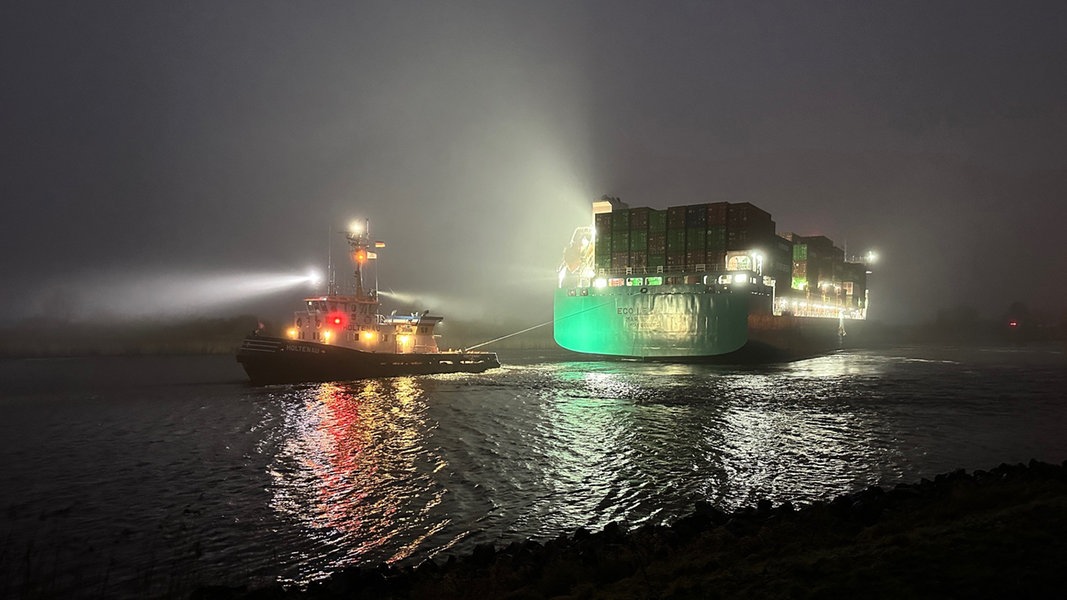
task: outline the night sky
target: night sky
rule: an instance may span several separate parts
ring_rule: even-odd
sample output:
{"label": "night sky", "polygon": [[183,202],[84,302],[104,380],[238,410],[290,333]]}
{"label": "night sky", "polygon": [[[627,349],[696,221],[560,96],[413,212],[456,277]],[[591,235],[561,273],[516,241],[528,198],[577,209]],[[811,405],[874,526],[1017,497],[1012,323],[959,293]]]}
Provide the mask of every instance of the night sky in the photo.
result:
{"label": "night sky", "polygon": [[4,2],[0,8],[0,151],[2,157],[0,234],[3,322],[40,314],[74,317],[193,314],[231,316],[249,310],[296,309],[300,287],[266,297],[241,294],[244,279],[324,267],[330,235],[354,218],[369,218],[375,238],[387,241],[379,262],[381,288],[413,294],[434,313],[523,325],[550,319],[554,271],[573,228],[588,222],[591,201],[608,192],[635,206],[656,207],[719,201],[751,202],[772,213],[780,232],[827,235],[856,255],[874,248],[883,258],[873,274],[871,317],[893,323],[927,320],[939,310],[967,304],[992,317],[1017,299],[1059,318],[1067,292],[1067,5],[1062,2],[293,2],[78,2]]}

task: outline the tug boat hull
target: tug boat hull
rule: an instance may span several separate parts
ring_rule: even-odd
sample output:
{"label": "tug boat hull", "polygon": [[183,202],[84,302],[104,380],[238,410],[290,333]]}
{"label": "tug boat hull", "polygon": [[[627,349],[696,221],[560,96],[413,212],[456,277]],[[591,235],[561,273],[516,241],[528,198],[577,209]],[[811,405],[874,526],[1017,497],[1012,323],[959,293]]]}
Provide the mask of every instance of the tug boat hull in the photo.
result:
{"label": "tug boat hull", "polygon": [[237,353],[237,362],[241,363],[253,386],[290,383],[340,381],[387,377],[449,373],[478,373],[501,366],[495,353],[480,352],[392,353],[362,351],[346,347],[274,337],[253,335],[245,338]]}

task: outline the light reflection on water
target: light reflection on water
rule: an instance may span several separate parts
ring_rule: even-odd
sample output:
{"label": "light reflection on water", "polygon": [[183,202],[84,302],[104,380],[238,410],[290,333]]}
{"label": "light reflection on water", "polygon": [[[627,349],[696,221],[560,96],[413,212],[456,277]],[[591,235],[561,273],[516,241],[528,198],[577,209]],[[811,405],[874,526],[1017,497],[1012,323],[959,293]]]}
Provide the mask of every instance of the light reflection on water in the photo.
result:
{"label": "light reflection on water", "polygon": [[[985,468],[1000,462],[1067,453],[1067,443],[1048,444],[1053,433],[1046,430],[1035,447],[1025,418],[987,395],[990,385],[1011,386],[1007,374],[979,381],[976,366],[938,358],[845,353],[785,365],[748,369],[695,365],[593,362],[518,364],[479,376],[451,375],[293,388],[281,408],[285,415],[278,450],[270,464],[272,508],[305,530],[307,544],[286,574],[291,582],[309,581],[349,564],[425,559],[449,550],[468,550],[478,543],[549,537],[577,527],[600,528],[617,519],[633,525],[670,520],[688,512],[695,500],[707,500],[728,511],[760,500],[807,502],[875,484],[890,484],[957,468]],[[1053,421],[1063,422],[1063,408],[1050,407],[1047,388],[1020,391],[1032,409],[1051,411]],[[1015,421],[1015,432],[1001,436],[994,432],[1004,417]]]}
{"label": "light reflection on water", "polygon": [[[422,385],[433,381],[407,377],[337,384],[329,383],[303,389],[295,394],[297,402],[284,405],[283,442],[269,468],[273,492],[271,507],[304,527],[308,535],[325,549],[328,570],[348,564],[361,557],[372,554],[390,562],[406,558],[427,538],[438,532],[448,520],[434,520],[429,511],[439,504],[445,490],[433,483],[432,474],[444,465],[440,455],[427,448],[426,395]],[[416,530],[420,533],[397,539]]]}
{"label": "light reflection on water", "polygon": [[137,357],[0,362],[0,457],[0,507],[6,514],[2,535],[9,551],[0,553],[0,596],[70,596],[86,589],[102,597],[160,597],[202,583],[244,584],[250,579],[309,582],[347,565],[422,560],[448,552],[468,552],[478,543],[504,544],[529,537],[543,539],[580,527],[599,528],[618,519],[631,525],[668,521],[688,513],[699,499],[729,510],[766,497],[774,502],[824,499],[871,484],[891,485],[960,468],[972,470],[1035,459],[1061,463],[1067,456],[1067,361],[1061,348],[923,348],[848,352],[785,365],[758,368],[505,358],[505,367],[478,375],[442,375],[307,386],[247,387],[231,357]]}

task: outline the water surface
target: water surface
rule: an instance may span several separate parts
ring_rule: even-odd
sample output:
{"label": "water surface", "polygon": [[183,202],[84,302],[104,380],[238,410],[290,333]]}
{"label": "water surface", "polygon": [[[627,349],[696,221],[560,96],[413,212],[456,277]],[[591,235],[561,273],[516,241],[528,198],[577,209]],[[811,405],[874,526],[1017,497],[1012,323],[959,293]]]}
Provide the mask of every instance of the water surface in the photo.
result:
{"label": "water surface", "polygon": [[0,499],[6,514],[0,558],[0,594],[17,597],[182,595],[200,583],[244,583],[251,579],[303,584],[350,564],[423,560],[443,553],[468,551],[476,544],[551,537],[578,527],[599,528],[616,519],[630,525],[671,521],[701,499],[728,510],[763,499],[800,502],[824,499],[873,484],[891,485],[952,470],[990,468],[1002,462],[1067,460],[1067,364],[1061,347],[975,349],[915,348],[847,352],[784,365],[755,368],[610,362],[576,362],[536,356],[501,356],[505,366],[490,373],[409,377],[332,384],[250,387],[231,356],[1,360]]}

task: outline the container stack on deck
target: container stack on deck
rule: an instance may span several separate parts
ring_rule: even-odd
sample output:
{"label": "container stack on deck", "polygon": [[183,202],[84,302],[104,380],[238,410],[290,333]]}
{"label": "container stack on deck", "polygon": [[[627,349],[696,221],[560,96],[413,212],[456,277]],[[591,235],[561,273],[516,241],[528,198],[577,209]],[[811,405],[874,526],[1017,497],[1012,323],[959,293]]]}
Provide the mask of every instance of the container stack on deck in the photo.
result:
{"label": "container stack on deck", "polygon": [[683,271],[721,271],[725,269],[727,251],[746,250],[755,247],[766,247],[768,252],[780,254],[780,258],[775,257],[775,265],[790,265],[788,241],[775,236],[775,225],[768,213],[748,203],[733,204],[725,202],[712,203],[672,207],[665,210],[646,208],[624,208],[596,215],[595,224],[597,235],[595,262],[597,271],[619,272],[629,266],[634,272]]}
{"label": "container stack on deck", "polygon": [[793,243],[793,263],[791,287],[818,298],[837,301],[843,305],[855,308],[863,308],[866,289],[866,266],[860,263],[845,262],[844,250],[834,246],[833,241],[824,236],[803,236],[788,234]]}
{"label": "container stack on deck", "polygon": [[751,260],[747,253],[758,250],[763,257],[763,273],[776,279],[780,295],[791,287],[793,292],[862,309],[866,290],[866,267],[862,264],[845,262],[844,252],[823,236],[778,235],[770,214],[752,204],[720,202],[669,207],[665,210],[646,208],[626,208],[616,198],[614,211],[595,214],[596,241],[594,259],[598,274],[710,272],[733,270]]}

